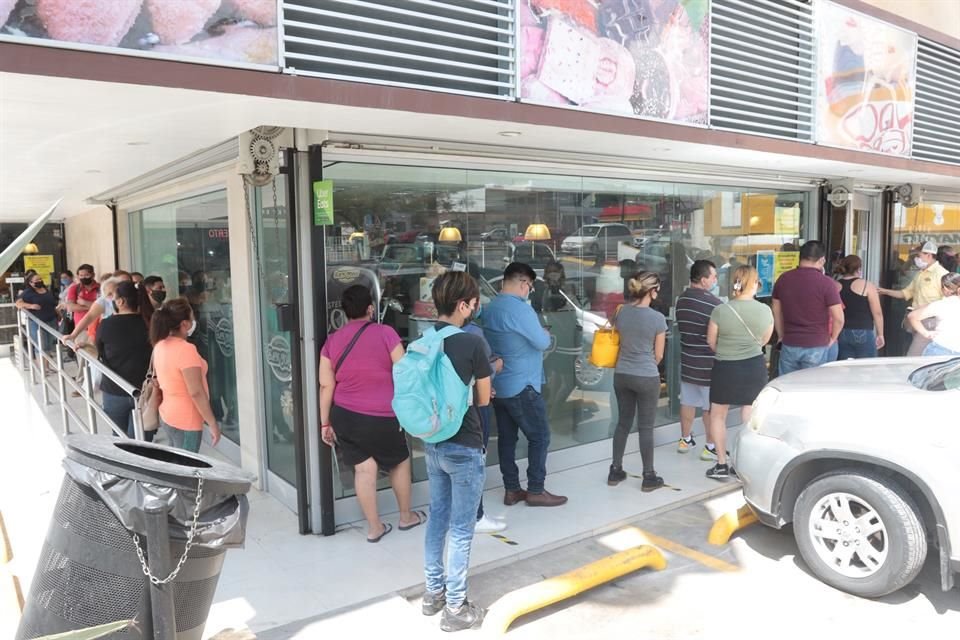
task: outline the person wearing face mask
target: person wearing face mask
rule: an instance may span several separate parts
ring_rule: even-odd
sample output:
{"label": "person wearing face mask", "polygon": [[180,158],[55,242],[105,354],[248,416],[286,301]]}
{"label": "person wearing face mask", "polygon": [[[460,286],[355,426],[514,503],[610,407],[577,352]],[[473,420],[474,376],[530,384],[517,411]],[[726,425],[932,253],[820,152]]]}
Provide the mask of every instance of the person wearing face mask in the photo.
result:
{"label": "person wearing face mask", "polygon": [[[440,628],[448,632],[468,629],[479,625],[483,618],[483,610],[467,599],[467,577],[471,549],[476,523],[476,510],[483,490],[485,475],[485,460],[480,409],[490,403],[492,370],[482,338],[460,330],[443,340],[443,350],[464,385],[473,385],[473,402],[468,406],[459,429],[451,438],[437,443],[424,443],[424,449],[430,493],[430,519],[426,522],[424,570],[426,591],[422,603],[422,613],[429,616],[442,612]],[[448,271],[434,280],[431,294],[438,313],[436,331],[451,327],[464,327],[476,312],[479,304],[479,285],[473,277],[462,271]]]}
{"label": "person wearing face mask", "polygon": [[[879,293],[893,298],[902,299],[912,303],[912,307],[907,309],[917,309],[943,298],[941,280],[948,272],[937,260],[938,247],[935,243],[928,241],[921,247],[920,253],[914,258],[915,265],[920,271],[907,287],[899,290],[882,288],[878,289]],[[906,356],[920,356],[930,341],[920,333],[914,332],[911,343]],[[912,330],[911,326],[905,319],[904,328]]]}
{"label": "person wearing face mask", "polygon": [[[567,497],[552,494],[545,490],[546,462],[550,439],[550,431],[544,399],[541,393],[544,379],[543,354],[551,345],[550,332],[541,325],[536,312],[527,302],[534,285],[536,273],[528,264],[514,262],[504,269],[501,292],[484,310],[484,334],[493,351],[503,359],[503,369],[494,380],[495,398],[493,402],[498,428],[498,450],[505,491],[504,504],[510,506],[525,500],[528,506],[554,507],[566,504]],[[516,460],[516,448],[521,430],[528,441],[527,491],[522,489]]]}
{"label": "person wearing face mask", "polygon": [[[731,301],[713,308],[707,330],[707,343],[714,352],[716,359],[712,372],[710,390],[710,434],[716,447],[717,462],[705,473],[708,478],[719,480],[736,479],[736,471],[727,463],[726,438],[726,424],[729,407],[739,405],[741,409],[741,423],[746,424],[750,418],[752,404],[768,381],[768,371],[763,351],[774,331],[774,316],[769,307],[754,299],[759,286],[759,274],[753,266],[741,265],[736,268],[731,277]],[[834,283],[827,278],[827,284],[835,290]]]}
{"label": "person wearing face mask", "polygon": [[73,332],[64,337],[65,341],[81,344],[80,336],[85,336],[86,343],[93,345],[97,329],[101,321],[111,316],[114,312],[113,297],[117,286],[122,282],[129,282],[133,279],[127,271],[118,270],[109,278],[103,282],[99,296],[80,320],[77,321]]}
{"label": "person wearing face mask", "polygon": [[774,286],[772,308],[776,330],[782,344],[779,362],[779,375],[824,364],[835,357],[834,350],[844,323],[843,309],[838,286],[834,280],[824,274],[826,255],[823,243],[816,241],[807,241],[800,249],[800,262],[798,267],[782,274]]}
{"label": "person wearing face mask", "polygon": [[[140,315],[140,294],[136,286],[130,281],[121,281],[114,288],[112,304],[115,313],[101,322],[97,330],[95,342],[99,360],[135,388],[140,388],[145,380],[152,351],[147,328]],[[117,427],[131,438],[135,437],[132,415],[135,400],[108,377],[104,376],[101,382],[102,404],[104,410]],[[152,441],[155,432],[145,432],[146,441]]]}
{"label": "person wearing face mask", "polygon": [[[503,366],[503,361],[500,357],[493,354],[489,344],[484,336],[483,328],[475,322],[482,316],[482,306],[478,303],[476,311],[467,321],[463,328],[464,332],[477,336],[482,340],[485,356],[490,363],[492,369],[491,381]],[[482,495],[477,514],[477,521],[474,533],[496,533],[505,530],[507,526],[503,521],[493,519],[484,512]],[[489,404],[478,408],[480,414],[483,437],[483,447],[485,452],[488,445],[492,415],[492,408]]]}
{"label": "person wearing face mask", "polygon": [[161,423],[159,431],[171,446],[198,453],[201,444],[204,423],[210,431],[211,445],[216,446],[221,438],[221,431],[212,411],[207,382],[207,363],[199,354],[196,347],[187,341],[197,327],[191,306],[185,298],[167,300],[152,315],[150,330],[150,340],[153,346],[154,368],[162,395],[162,400],[159,409]]}
{"label": "person wearing face mask", "polygon": [[838,340],[839,349],[838,356],[840,360],[877,357],[878,349],[885,347],[883,317],[877,288],[871,283],[861,277],[862,261],[858,256],[851,254],[842,259],[836,268],[839,277],[840,295],[844,308],[844,325]]}
{"label": "person wearing face mask", "polygon": [[[57,302],[41,276],[34,272],[26,278],[27,287],[19,295],[15,304],[17,308],[31,312],[31,316],[27,321],[29,335],[35,349],[50,350],[50,340],[47,333],[39,329],[38,321],[55,328],[58,319],[57,312]],[[38,355],[38,362],[42,365],[43,359]]]}
{"label": "person wearing face mask", "polygon": [[138,290],[140,295],[140,313],[148,328],[152,317],[155,310],[161,306],[166,299],[167,294],[163,279],[159,276],[155,275],[147,276],[138,286]]}
{"label": "person wearing face mask", "polygon": [[66,308],[72,315],[75,324],[79,324],[99,297],[99,286],[94,277],[95,273],[93,267],[88,264],[83,264],[77,270],[77,282],[68,287],[65,304]]}
{"label": "person wearing face mask", "polygon": [[391,405],[394,394],[392,367],[403,356],[404,350],[399,335],[392,327],[374,322],[375,307],[370,291],[365,285],[353,284],[343,291],[340,302],[348,322],[329,336],[321,349],[319,366],[321,438],[327,446],[336,447],[338,458],[344,465],[353,467],[356,496],[367,523],[367,542],[376,543],[393,530],[393,525],[382,521],[378,513],[376,484],[380,469],[388,473],[400,512],[398,527],[405,532],[426,521],[426,513],[411,510],[411,465],[409,448]]}
{"label": "person wearing face mask", "polygon": [[614,387],[619,415],[613,439],[612,463],[609,468],[607,484],[614,487],[628,477],[622,466],[627,439],[636,419],[643,468],[641,491],[648,492],[664,487],[664,480],[654,470],[654,446],[653,431],[660,392],[660,379],[658,366],[664,355],[667,326],[664,315],[652,307],[659,295],[661,284],[660,276],[653,272],[638,272],[628,279],[628,302],[618,308],[612,322],[620,334],[620,347],[614,371]]}
{"label": "person wearing face mask", "polygon": [[694,262],[690,270],[690,286],[677,298],[675,313],[681,343],[681,366],[680,411],[681,437],[677,446],[678,453],[686,453],[697,447],[692,432],[697,410],[701,409],[706,441],[701,458],[708,461],[716,459],[716,451],[710,438],[710,403],[709,394],[711,378],[715,357],[706,340],[708,323],[713,310],[723,302],[719,299],[718,275],[716,265],[711,261],[703,259]]}

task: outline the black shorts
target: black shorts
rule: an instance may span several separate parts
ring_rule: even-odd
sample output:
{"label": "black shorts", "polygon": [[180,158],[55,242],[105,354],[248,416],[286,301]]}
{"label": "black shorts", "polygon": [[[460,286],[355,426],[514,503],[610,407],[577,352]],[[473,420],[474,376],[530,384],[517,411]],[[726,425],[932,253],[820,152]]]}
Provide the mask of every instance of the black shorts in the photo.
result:
{"label": "black shorts", "polygon": [[330,418],[337,439],[340,456],[344,464],[357,465],[372,457],[380,469],[390,471],[410,456],[405,435],[395,417],[372,416],[355,412],[333,405]]}
{"label": "black shorts", "polygon": [[767,365],[763,354],[746,360],[725,361],[721,360],[715,361],[711,379],[710,394],[710,400],[711,404],[746,406],[750,406],[768,381]]}

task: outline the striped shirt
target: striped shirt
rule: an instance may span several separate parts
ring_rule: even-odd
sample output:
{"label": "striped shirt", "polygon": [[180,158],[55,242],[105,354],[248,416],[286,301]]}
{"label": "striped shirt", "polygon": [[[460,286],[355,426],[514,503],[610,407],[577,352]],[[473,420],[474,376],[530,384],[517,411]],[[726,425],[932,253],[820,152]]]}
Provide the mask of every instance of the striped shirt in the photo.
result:
{"label": "striped shirt", "polygon": [[707,291],[689,286],[677,299],[675,312],[681,344],[681,379],[686,382],[702,386],[710,386],[714,355],[706,340],[707,328],[713,309],[723,302]]}

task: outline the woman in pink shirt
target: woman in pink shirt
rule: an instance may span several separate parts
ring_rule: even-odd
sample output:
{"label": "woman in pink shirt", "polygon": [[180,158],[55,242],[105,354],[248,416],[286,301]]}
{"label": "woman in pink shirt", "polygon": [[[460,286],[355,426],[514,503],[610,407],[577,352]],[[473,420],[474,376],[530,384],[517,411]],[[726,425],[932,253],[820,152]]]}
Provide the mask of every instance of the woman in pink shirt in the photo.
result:
{"label": "woman in pink shirt", "polygon": [[172,446],[194,452],[199,452],[204,422],[210,430],[211,442],[216,447],[222,434],[211,407],[207,379],[208,364],[198,353],[196,346],[186,341],[196,328],[196,323],[191,306],[185,298],[176,298],[167,301],[152,314],[150,329],[150,339],[153,346],[153,365],[162,394],[162,399],[159,409],[161,422],[160,431]]}
{"label": "woman in pink shirt", "polygon": [[320,403],[321,437],[328,446],[337,446],[344,462],[354,467],[356,495],[368,524],[367,542],[378,542],[393,529],[391,524],[382,522],[377,511],[376,492],[377,475],[380,469],[387,471],[400,511],[399,530],[407,530],[425,522],[426,514],[420,511],[411,512],[411,482],[410,457],[405,436],[391,408],[393,393],[392,367],[404,354],[400,338],[393,328],[373,322],[374,306],[369,290],[361,285],[354,285],[345,290],[340,301],[349,323],[329,336],[321,351],[320,368]]}

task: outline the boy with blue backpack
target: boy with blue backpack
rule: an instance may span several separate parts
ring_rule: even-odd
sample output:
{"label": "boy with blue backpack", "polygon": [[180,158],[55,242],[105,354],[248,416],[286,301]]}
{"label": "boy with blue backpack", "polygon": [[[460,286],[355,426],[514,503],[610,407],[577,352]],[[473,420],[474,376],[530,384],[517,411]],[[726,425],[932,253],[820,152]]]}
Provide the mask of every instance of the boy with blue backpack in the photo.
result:
{"label": "boy with blue backpack", "polygon": [[456,631],[479,626],[485,611],[466,599],[466,580],[477,512],[485,480],[485,457],[479,408],[490,404],[492,369],[481,338],[462,331],[479,307],[479,288],[475,279],[464,271],[448,271],[434,281],[432,295],[439,317],[436,325],[409,346],[406,355],[393,366],[395,392],[392,406],[402,427],[413,436],[423,439],[431,501],[425,536],[425,574],[426,590],[422,604],[423,614],[428,616],[443,612],[440,626],[443,631]]}

